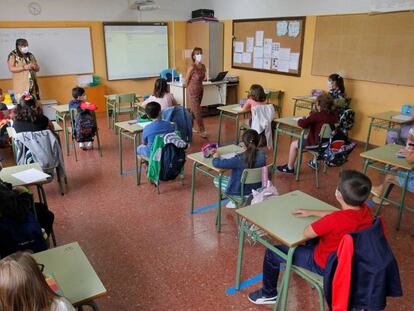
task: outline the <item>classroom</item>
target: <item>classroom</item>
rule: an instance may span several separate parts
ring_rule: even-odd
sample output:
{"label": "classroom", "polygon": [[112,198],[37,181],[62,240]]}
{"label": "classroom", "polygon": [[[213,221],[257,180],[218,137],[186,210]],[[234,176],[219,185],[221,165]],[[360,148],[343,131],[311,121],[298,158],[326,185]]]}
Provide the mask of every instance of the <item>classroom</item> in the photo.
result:
{"label": "classroom", "polygon": [[410,259],[414,254],[414,172],[414,0],[296,0],[89,0],[85,1],[1,0],[0,24],[0,310],[272,310],[412,310],[414,275]]}

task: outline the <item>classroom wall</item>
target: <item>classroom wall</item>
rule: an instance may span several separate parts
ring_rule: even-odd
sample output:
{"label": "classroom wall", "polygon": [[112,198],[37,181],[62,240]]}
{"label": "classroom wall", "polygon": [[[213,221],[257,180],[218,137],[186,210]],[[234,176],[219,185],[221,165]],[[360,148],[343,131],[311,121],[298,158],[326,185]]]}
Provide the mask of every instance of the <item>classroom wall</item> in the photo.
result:
{"label": "classroom wall", "polygon": [[[151,93],[153,88],[154,79],[127,80],[111,81],[106,81],[106,70],[104,44],[103,29],[102,22],[94,22],[90,21],[88,22],[0,22],[0,27],[71,27],[75,26],[84,27],[90,27],[91,31],[94,65],[95,70],[94,74],[102,77],[102,82],[106,87],[106,94],[135,92],[141,95],[146,95]],[[76,84],[76,75],[64,75],[66,76],[43,77],[38,77],[41,93],[41,97],[45,99],[55,99],[60,102],[65,103],[69,101],[71,97],[71,90]],[[175,51],[176,67],[178,71],[185,72],[185,62],[183,52],[185,45],[185,22],[181,21],[169,22],[169,35],[170,65],[173,65],[173,24],[175,28]],[[4,90],[12,89],[12,80],[0,80],[0,87]]]}
{"label": "classroom wall", "polygon": [[[316,88],[327,89],[327,77],[313,76],[311,72],[312,59],[316,20],[316,16],[308,16],[306,19],[306,25],[302,65],[302,72],[301,77],[295,77],[251,71],[235,69],[231,68],[232,38],[232,20],[225,20],[224,50],[225,68],[233,75],[238,75],[240,80],[239,89],[239,99],[246,96],[245,91],[249,89],[250,85],[257,82],[267,88],[280,89],[285,92],[283,102],[283,113],[286,117],[293,114],[293,102],[291,99],[293,96],[309,94],[312,88]],[[403,86],[388,84],[363,81],[349,80],[345,79],[346,91],[352,99],[352,107],[356,112],[356,123],[351,133],[352,138],[365,142],[368,130],[369,120],[368,116],[373,113],[391,110],[399,110],[401,105],[405,103],[409,103],[414,104],[414,87]],[[384,140],[384,132],[373,131],[372,138],[372,142],[376,144],[383,144]],[[307,113],[306,109],[303,113]]]}

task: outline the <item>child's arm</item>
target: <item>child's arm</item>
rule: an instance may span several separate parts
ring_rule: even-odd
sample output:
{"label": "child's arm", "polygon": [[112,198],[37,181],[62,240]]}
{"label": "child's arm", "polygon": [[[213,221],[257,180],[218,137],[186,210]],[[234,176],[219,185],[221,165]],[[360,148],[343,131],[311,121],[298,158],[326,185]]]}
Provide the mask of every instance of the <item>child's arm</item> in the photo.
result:
{"label": "child's arm", "polygon": [[296,216],[301,218],[314,216],[322,218],[323,217],[327,215],[332,213],[333,211],[316,210],[298,209],[299,210],[295,210],[292,214]]}
{"label": "child's arm", "polygon": [[216,152],[214,152],[213,155],[213,166],[217,168],[227,169],[231,169],[236,168],[238,167],[240,163],[240,159],[236,156],[229,159],[220,159],[220,155]]}

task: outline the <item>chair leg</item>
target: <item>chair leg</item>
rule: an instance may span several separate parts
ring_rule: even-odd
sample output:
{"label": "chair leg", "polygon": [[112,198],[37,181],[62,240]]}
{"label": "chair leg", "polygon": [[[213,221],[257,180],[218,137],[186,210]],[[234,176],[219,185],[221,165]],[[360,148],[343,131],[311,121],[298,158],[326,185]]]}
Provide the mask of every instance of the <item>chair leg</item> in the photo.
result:
{"label": "chair leg", "polygon": [[139,159],[138,164],[139,164],[138,169],[138,185],[140,185],[141,181],[141,173],[143,160],[141,159]]}
{"label": "chair leg", "polygon": [[379,205],[375,213],[375,216],[378,216],[383,206],[384,199],[388,198],[392,190],[394,185],[392,183],[388,183],[381,197],[381,200]]}
{"label": "chair leg", "polygon": [[57,179],[59,186],[60,192],[63,197],[64,194],[64,187],[62,179],[61,180],[60,176],[58,172],[58,170],[56,167],[56,173]]}
{"label": "chair leg", "polygon": [[318,160],[317,159],[317,155],[314,155],[313,158],[313,162],[314,162],[316,166],[315,169],[315,174],[316,188],[320,189],[319,188],[319,165],[320,165]]}
{"label": "chair leg", "polygon": [[72,145],[75,157],[75,161],[77,162],[78,160],[77,158],[76,145],[74,136],[72,134]]}
{"label": "chair leg", "polygon": [[54,248],[55,246],[56,248],[57,244],[55,234],[53,228],[53,226],[51,230],[51,235]]}
{"label": "chair leg", "polygon": [[102,151],[100,143],[99,132],[98,128],[96,134],[97,139],[98,149],[99,152],[101,157],[102,157]]}

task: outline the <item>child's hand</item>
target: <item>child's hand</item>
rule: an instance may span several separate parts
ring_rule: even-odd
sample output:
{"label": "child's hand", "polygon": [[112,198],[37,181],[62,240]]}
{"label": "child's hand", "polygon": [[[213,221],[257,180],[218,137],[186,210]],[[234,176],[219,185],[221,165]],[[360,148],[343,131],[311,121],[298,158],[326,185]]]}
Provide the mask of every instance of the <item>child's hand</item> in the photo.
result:
{"label": "child's hand", "polygon": [[214,158],[220,158],[220,156],[218,152],[217,153],[217,149],[215,149],[211,151],[213,159]]}
{"label": "child's hand", "polygon": [[297,217],[301,218],[308,217],[312,216],[311,211],[303,209],[299,209],[294,211],[293,210],[292,214]]}
{"label": "child's hand", "polygon": [[400,149],[399,152],[400,154],[407,155],[408,154],[408,150],[404,149]]}

